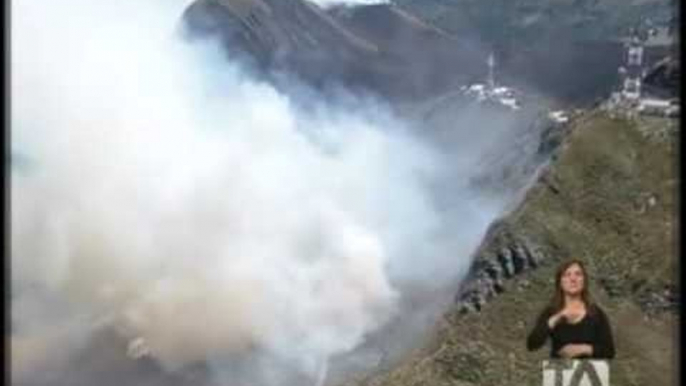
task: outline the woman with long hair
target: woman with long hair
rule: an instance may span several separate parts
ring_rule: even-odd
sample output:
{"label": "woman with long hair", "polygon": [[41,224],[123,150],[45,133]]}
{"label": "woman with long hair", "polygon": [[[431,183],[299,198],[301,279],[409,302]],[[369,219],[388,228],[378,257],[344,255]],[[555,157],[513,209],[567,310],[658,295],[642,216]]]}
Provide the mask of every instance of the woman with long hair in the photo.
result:
{"label": "woman with long hair", "polygon": [[597,304],[592,301],[588,287],[589,283],[587,272],[582,261],[574,259],[562,263],[556,272],[555,281],[555,292],[550,302],[541,313],[527,339],[527,349],[531,351],[536,350],[543,346],[548,338],[552,339],[550,358],[598,358],[609,359],[614,358],[615,352],[613,338],[609,322],[605,313]]}

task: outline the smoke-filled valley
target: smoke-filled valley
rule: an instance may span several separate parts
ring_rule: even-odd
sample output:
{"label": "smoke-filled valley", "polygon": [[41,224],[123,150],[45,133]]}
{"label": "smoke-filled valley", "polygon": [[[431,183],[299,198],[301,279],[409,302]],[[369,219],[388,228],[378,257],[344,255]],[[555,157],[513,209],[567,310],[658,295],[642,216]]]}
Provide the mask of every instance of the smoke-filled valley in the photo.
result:
{"label": "smoke-filled valley", "polygon": [[[400,41],[387,46],[372,30],[350,35],[359,19],[340,8],[328,13],[313,3],[296,1],[138,1],[96,2],[85,0],[42,1],[12,0],[11,44],[11,363],[13,385],[236,385],[279,386],[333,384],[351,375],[398,359],[422,341],[455,293],[488,226],[514,204],[548,154],[540,146],[544,131],[539,119],[544,103],[538,100],[515,112],[473,104],[439,81],[472,77],[485,49],[464,45],[452,53],[453,39],[389,8],[389,14],[420,32],[412,38],[440,43],[414,64]],[[220,37],[185,24],[203,15],[202,3],[228,7],[234,19],[246,9],[258,8],[267,17],[236,36],[249,36],[241,43]],[[292,36],[320,44],[343,44],[328,48],[343,55],[333,59],[299,40],[291,46],[249,34],[269,22],[268,31],[292,44],[285,32],[302,25]],[[288,5],[294,7],[293,24],[275,20]]]}

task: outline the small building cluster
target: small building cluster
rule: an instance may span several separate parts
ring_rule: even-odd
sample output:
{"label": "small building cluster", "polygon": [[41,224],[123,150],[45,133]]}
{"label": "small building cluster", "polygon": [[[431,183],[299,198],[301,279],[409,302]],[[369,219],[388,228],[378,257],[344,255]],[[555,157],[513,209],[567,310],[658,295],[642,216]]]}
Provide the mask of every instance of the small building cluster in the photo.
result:
{"label": "small building cluster", "polygon": [[522,107],[518,97],[518,92],[512,88],[504,86],[497,86],[495,80],[495,60],[492,52],[487,61],[488,67],[488,78],[486,83],[477,83],[461,87],[460,91],[464,94],[480,102],[487,103],[493,103],[507,108],[513,110],[518,110]]}
{"label": "small building cluster", "polygon": [[643,89],[642,81],[646,75],[646,69],[644,65],[644,49],[648,37],[652,37],[655,33],[651,30],[647,37],[636,33],[625,43],[626,52],[624,65],[619,67],[618,71],[620,78],[620,90],[613,93],[606,103],[605,108],[615,113],[619,113],[628,117],[633,118],[639,115],[653,115],[669,117],[679,116],[679,103],[677,99],[664,99],[646,95]]}

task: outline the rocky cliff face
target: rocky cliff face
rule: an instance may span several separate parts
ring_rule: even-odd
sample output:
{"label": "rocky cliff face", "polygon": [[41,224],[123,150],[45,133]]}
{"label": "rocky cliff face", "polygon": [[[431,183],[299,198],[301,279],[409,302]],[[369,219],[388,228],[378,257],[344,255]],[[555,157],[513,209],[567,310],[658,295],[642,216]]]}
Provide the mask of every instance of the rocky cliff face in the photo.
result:
{"label": "rocky cliff face", "polygon": [[541,246],[537,245],[527,238],[526,234],[519,234],[504,222],[499,222],[492,225],[462,286],[456,297],[456,307],[459,313],[478,312],[484,307],[486,303],[505,291],[505,281],[512,279],[538,267],[546,262],[556,251],[550,250],[544,251]]}
{"label": "rocky cliff face", "polygon": [[185,18],[193,34],[215,34],[229,50],[244,50],[262,64],[276,65],[297,64],[292,61],[324,65],[341,61],[345,63],[360,59],[373,57],[379,51],[376,46],[352,34],[341,26],[322,10],[310,3],[297,0],[277,1],[249,0],[201,0],[192,4],[185,13]]}
{"label": "rocky cliff face", "polygon": [[226,49],[234,55],[245,54],[268,72],[275,70],[287,71],[316,86],[334,83],[381,94],[385,97],[407,99],[443,91],[481,68],[480,56],[475,57],[473,48],[389,4],[331,9],[326,12],[310,2],[299,0],[270,1],[266,0],[197,0],[186,10],[184,18],[191,37],[218,37]]}

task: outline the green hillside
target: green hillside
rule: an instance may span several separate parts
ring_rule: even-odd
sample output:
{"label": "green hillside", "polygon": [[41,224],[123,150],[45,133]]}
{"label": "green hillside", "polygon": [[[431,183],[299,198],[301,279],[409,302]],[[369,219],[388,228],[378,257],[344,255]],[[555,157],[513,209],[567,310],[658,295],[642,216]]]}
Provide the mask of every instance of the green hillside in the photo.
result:
{"label": "green hillside", "polygon": [[[582,258],[587,264],[591,278],[592,293],[608,313],[614,333],[617,356],[611,366],[611,384],[615,386],[644,385],[671,385],[676,383],[677,271],[675,230],[676,222],[676,194],[678,185],[675,150],[678,122],[659,118],[636,121],[614,120],[598,110],[574,122],[557,155],[518,208],[497,226],[518,238],[524,238],[547,256],[538,267],[527,270],[503,282],[504,291],[483,305],[480,311],[463,313],[456,307],[444,316],[431,343],[420,349],[409,360],[388,372],[382,372],[354,384],[367,386],[541,385],[541,360],[547,358],[549,346],[532,353],[526,351],[525,339],[536,315],[552,293],[554,271],[559,260],[571,257]],[[481,254],[495,247],[496,237],[482,246]]]}

